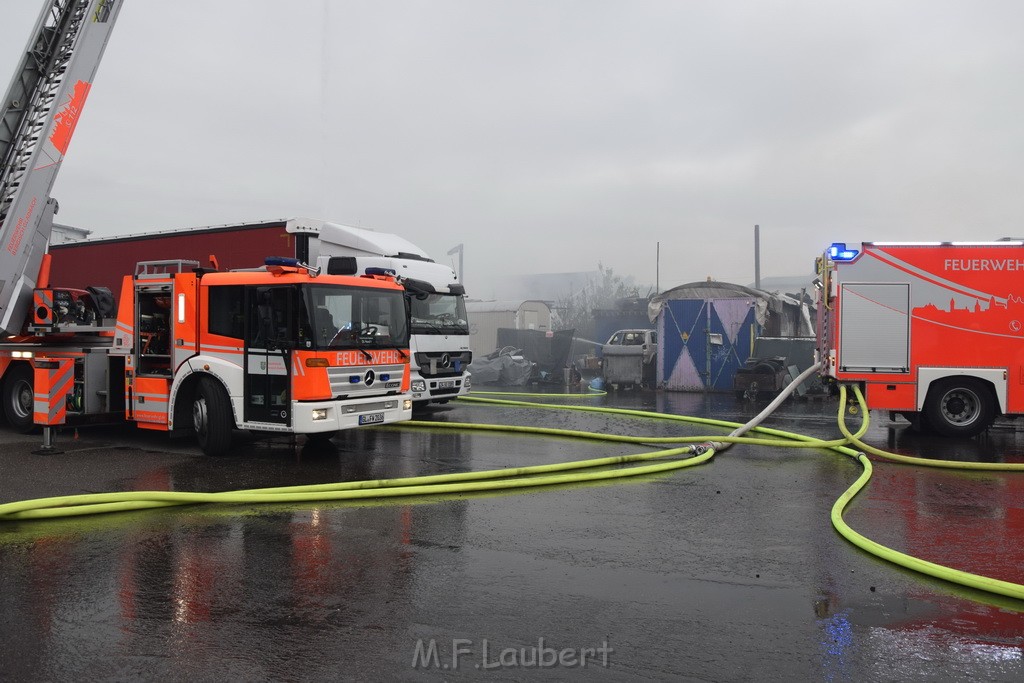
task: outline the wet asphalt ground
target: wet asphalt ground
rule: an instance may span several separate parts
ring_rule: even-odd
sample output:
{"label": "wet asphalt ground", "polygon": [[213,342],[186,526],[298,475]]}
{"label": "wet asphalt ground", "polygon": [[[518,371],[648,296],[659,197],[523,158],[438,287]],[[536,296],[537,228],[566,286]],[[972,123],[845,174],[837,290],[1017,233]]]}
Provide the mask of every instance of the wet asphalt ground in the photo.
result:
{"label": "wet asphalt ground", "polygon": [[[552,487],[524,492],[352,504],[336,503],[259,506],[194,506],[65,520],[0,523],[0,680],[412,680],[490,679],[699,680],[1021,680],[1024,675],[1024,605],[910,573],[859,551],[832,530],[828,510],[861,471],[854,461],[827,451],[740,445],[700,466],[623,482]],[[229,457],[203,458],[194,443],[127,427],[92,427],[59,434],[60,455],[32,455],[41,438],[0,431],[0,502],[60,494],[126,490],[211,491],[452,472],[545,463],[651,450],[645,447],[532,436],[403,429],[367,429],[344,433],[326,450],[294,442],[244,439]],[[875,461],[875,478],[848,511],[847,522],[871,539],[936,562],[1024,584],[1024,474],[958,474]],[[711,427],[562,411],[459,403],[416,416],[428,420],[533,425],[642,435],[723,434]],[[926,438],[875,413],[867,442],[904,453],[947,459],[1023,461],[1024,432],[1008,421],[971,441]],[[765,405],[721,396],[626,391],[585,402],[745,422]],[[836,401],[789,401],[765,425],[814,436],[835,437]]]}

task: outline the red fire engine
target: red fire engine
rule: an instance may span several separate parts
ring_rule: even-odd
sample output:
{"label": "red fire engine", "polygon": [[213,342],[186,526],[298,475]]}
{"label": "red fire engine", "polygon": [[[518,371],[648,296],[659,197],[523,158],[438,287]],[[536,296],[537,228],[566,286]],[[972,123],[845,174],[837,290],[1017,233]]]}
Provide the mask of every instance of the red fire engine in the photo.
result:
{"label": "red fire engine", "polygon": [[1007,240],[994,242],[893,243],[835,244],[818,261],[818,351],[825,376],[839,381],[862,383],[869,408],[902,414],[916,424],[945,435],[973,436],[988,427],[998,414],[1013,415],[1024,413],[1024,242]]}

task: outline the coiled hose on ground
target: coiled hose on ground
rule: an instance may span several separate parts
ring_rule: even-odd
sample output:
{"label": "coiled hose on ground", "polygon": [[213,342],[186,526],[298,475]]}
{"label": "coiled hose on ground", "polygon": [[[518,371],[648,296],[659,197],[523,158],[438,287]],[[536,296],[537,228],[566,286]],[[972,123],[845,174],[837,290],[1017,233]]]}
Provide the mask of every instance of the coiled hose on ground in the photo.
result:
{"label": "coiled hose on ground", "polygon": [[[721,420],[654,413],[646,411],[575,405],[557,405],[477,396],[465,397],[461,400],[500,405],[593,412],[700,424],[721,428],[735,428],[728,436],[643,437],[525,426],[411,421],[401,426],[430,429],[467,430],[543,435],[646,445],[683,444],[687,445],[635,454],[544,465],[439,475],[209,493],[169,491],[141,491],[60,496],[0,504],[0,521],[28,520],[89,515],[204,503],[230,504],[291,503],[377,499],[413,496],[443,496],[473,492],[502,491],[609,480],[655,474],[703,464],[735,443],[765,446],[828,449],[857,460],[863,468],[862,474],[836,501],[830,513],[833,526],[847,541],[884,560],[949,582],[1024,601],[1024,586],[951,568],[914,557],[874,542],[851,528],[842,517],[847,506],[870,479],[873,467],[864,452],[905,464],[962,469],[1024,471],[1024,463],[1003,464],[932,460],[889,453],[861,442],[870,422],[860,387],[853,390],[864,418],[855,434],[846,425],[847,388],[841,385],[838,425],[845,438],[827,441],[759,425],[806,378],[818,368],[814,366],[800,376],[755,418],[743,425]],[[758,437],[743,436],[752,430]]]}

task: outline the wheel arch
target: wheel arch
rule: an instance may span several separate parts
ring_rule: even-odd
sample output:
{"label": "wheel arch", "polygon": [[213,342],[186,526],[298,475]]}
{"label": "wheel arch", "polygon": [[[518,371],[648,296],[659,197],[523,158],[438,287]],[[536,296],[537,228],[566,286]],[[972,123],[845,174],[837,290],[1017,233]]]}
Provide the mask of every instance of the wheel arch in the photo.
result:
{"label": "wheel arch", "polygon": [[8,357],[0,358],[0,382],[4,381],[6,377],[12,369],[18,366],[27,366],[34,369],[31,360],[27,359],[13,359]]}
{"label": "wheel arch", "polygon": [[193,403],[198,394],[199,386],[203,378],[209,378],[219,386],[224,392],[232,411],[232,417],[236,426],[240,424],[234,398],[222,378],[215,373],[203,371],[193,371],[179,377],[176,381],[172,393],[170,411],[171,422],[170,429],[178,433],[187,433],[193,431],[192,410]]}
{"label": "wheel arch", "polygon": [[958,377],[970,377],[980,380],[990,390],[995,402],[996,412],[1000,414],[1006,414],[1007,398],[1008,371],[1004,368],[947,368],[918,368],[918,386],[917,397],[918,411],[923,411],[928,400],[930,391],[936,383],[948,379],[954,379]]}

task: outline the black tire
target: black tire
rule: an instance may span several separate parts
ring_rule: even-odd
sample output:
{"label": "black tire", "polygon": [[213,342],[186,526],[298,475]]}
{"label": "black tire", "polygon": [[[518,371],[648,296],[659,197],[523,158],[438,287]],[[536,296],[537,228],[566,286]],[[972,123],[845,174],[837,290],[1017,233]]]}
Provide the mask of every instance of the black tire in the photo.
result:
{"label": "black tire", "polygon": [[31,367],[23,363],[17,363],[8,370],[4,379],[2,390],[3,412],[11,428],[19,433],[30,433],[34,427],[34,374]]}
{"label": "black tire", "polygon": [[995,399],[988,385],[977,379],[969,377],[946,378],[933,384],[929,391],[923,415],[926,419],[928,428],[937,433],[946,436],[973,437],[991,425],[994,420],[996,411]]}
{"label": "black tire", "polygon": [[218,456],[228,451],[231,444],[234,421],[229,398],[219,383],[208,377],[202,377],[199,382],[192,407],[193,425],[200,446],[206,456]]}

